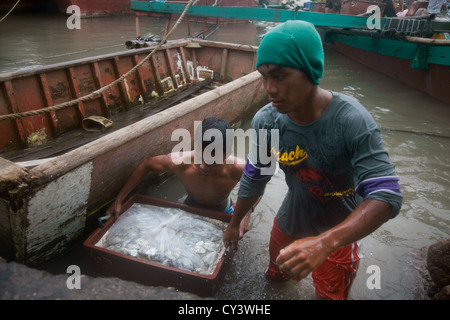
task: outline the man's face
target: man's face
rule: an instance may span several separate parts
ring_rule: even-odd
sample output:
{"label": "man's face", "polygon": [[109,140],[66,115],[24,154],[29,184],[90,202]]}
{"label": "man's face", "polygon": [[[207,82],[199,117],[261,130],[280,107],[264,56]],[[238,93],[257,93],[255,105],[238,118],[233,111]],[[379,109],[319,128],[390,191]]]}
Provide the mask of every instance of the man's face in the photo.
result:
{"label": "man's face", "polygon": [[298,69],[280,66],[273,64],[263,64],[258,67],[258,70],[261,74],[263,78],[265,89],[272,104],[276,108],[278,112],[286,114],[288,113],[297,111],[299,106],[303,105],[308,97],[308,95],[314,84],[309,80],[304,72]]}
{"label": "man's face", "polygon": [[216,156],[216,150],[212,150],[211,154],[207,154],[209,153],[203,151],[201,155],[202,162],[199,164],[195,164],[196,167],[199,172],[204,175],[213,175],[221,171],[223,166],[224,165],[226,160],[226,156],[223,156],[224,152],[220,152],[218,159],[214,157]]}

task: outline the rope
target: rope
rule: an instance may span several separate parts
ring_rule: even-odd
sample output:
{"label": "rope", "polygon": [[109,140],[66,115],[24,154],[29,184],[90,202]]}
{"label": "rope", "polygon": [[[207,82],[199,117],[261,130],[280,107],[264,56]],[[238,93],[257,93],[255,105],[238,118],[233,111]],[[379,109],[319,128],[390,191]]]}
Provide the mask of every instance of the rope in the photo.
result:
{"label": "rope", "polygon": [[15,8],[19,3],[21,0],[18,0],[16,3],[11,9],[0,21],[0,23],[4,21],[2,20],[5,20]]}
{"label": "rope", "polygon": [[172,33],[178,26],[187,11],[191,5],[195,0],[189,0],[189,2],[186,6],[184,10],[174,25],[169,32],[165,35],[163,39],[146,57],[135,66],[126,73],[111,83],[85,96],[54,106],[43,108],[38,110],[34,110],[21,113],[2,115],[0,117],[0,121],[7,120],[12,120],[19,119],[30,116],[38,115],[42,113],[54,111],[62,109],[79,103],[88,101],[98,97],[104,92],[123,81],[127,77],[131,75],[141,66],[153,56],[153,55],[167,40]]}

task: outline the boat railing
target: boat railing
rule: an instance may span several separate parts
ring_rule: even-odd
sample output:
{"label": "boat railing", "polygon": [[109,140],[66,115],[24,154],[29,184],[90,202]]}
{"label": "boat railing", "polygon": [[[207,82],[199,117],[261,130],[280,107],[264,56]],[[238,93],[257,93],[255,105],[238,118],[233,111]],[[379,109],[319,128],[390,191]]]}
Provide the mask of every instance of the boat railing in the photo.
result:
{"label": "boat railing", "polygon": [[394,33],[403,35],[408,36],[413,36],[422,35],[431,32],[431,22],[426,19],[410,19],[388,18],[383,19],[383,24],[381,30],[382,33],[391,32],[389,33],[395,32]]}

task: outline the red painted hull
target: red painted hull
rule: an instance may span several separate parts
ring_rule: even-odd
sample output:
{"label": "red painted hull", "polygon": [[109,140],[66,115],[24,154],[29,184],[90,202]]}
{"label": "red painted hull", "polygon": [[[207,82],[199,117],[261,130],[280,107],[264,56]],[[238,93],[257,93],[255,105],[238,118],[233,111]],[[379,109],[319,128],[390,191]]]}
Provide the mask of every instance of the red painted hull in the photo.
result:
{"label": "red painted hull", "polygon": [[87,17],[96,16],[107,15],[124,14],[131,13],[131,0],[94,0],[96,1],[88,0],[54,0],[59,9],[64,14],[70,5],[76,5],[80,7],[81,12],[82,16],[89,16]]}

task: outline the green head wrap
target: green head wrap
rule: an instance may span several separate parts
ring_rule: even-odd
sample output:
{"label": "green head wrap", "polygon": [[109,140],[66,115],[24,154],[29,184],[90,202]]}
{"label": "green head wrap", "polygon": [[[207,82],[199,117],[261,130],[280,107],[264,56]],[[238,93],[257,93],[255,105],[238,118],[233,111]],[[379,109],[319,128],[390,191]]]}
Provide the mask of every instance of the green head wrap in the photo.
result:
{"label": "green head wrap", "polygon": [[319,84],[319,78],[323,76],[324,57],[321,39],[313,24],[304,21],[292,20],[276,26],[263,37],[257,52],[257,58],[256,67],[265,64],[273,64],[300,69],[304,72],[313,83]]}

